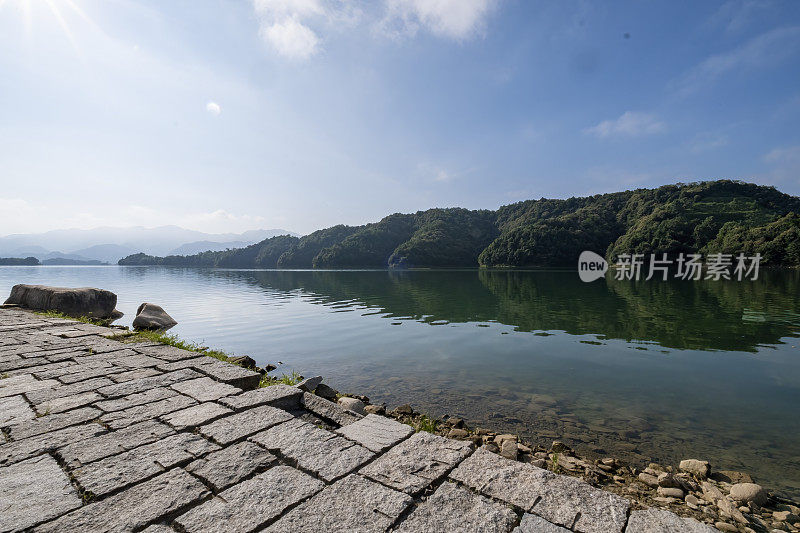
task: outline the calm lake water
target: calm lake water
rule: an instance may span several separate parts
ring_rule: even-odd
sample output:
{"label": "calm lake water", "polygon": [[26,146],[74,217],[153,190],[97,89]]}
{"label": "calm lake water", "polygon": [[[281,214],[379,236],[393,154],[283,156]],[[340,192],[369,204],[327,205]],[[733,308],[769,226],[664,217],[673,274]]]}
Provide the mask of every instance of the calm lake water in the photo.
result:
{"label": "calm lake water", "polygon": [[295,370],[307,376],[320,374],[337,390],[368,395],[374,403],[386,402],[390,408],[407,402],[424,412],[462,416],[472,425],[520,433],[542,445],[560,437],[588,455],[615,455],[640,464],[653,460],[674,464],[686,457],[709,459],[715,469],[745,470],[762,483],[794,497],[800,493],[800,271],[764,272],[756,282],[618,281],[611,279],[582,284],[575,271],[281,271],[178,269],[150,267],[0,267],[0,294],[8,294],[14,283],[34,283],[64,286],[93,286],[111,290],[119,296],[118,308],[127,315],[117,323],[129,325],[140,302],[160,303],[180,324],[171,331],[184,338],[254,358],[261,364],[283,362],[277,373]]}

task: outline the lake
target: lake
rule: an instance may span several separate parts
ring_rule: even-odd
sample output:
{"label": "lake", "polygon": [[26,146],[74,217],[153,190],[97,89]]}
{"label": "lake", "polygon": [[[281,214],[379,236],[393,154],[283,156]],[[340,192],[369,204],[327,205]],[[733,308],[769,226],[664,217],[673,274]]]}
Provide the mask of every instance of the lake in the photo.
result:
{"label": "lake", "polygon": [[418,270],[414,271],[304,271],[224,270],[113,266],[109,267],[0,267],[0,294],[7,295],[14,283],[99,287],[115,292],[125,317],[116,323],[130,325],[138,305],[145,301],[161,304],[180,324],[170,332],[215,348],[252,356],[260,365],[282,362],[277,373],[295,370],[307,376],[319,374],[337,390],[370,396],[373,403],[408,404],[423,412],[463,417],[471,425],[520,434],[542,445],[558,437],[589,456],[613,455],[641,465],[653,460],[675,465],[682,458],[709,459],[715,469],[743,470],[765,485],[797,498],[800,489],[800,271],[762,271],[758,281],[580,281],[575,271]]}

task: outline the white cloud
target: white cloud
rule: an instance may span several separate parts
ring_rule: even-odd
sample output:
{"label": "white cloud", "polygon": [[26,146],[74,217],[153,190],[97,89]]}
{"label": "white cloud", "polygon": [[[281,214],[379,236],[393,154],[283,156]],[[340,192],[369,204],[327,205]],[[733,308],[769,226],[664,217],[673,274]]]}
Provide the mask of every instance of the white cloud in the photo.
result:
{"label": "white cloud", "polygon": [[206,111],[215,116],[218,116],[221,112],[221,108],[219,104],[215,102],[211,101],[209,101],[206,105]]}
{"label": "white cloud", "polygon": [[690,70],[673,84],[679,94],[685,96],[713,83],[722,76],[732,71],[741,72],[746,69],[761,68],[778,64],[800,48],[800,26],[778,28],[767,32],[746,42],[730,52],[711,56]]}
{"label": "white cloud", "polygon": [[434,180],[438,182],[448,182],[452,180],[453,176],[449,173],[446,171],[442,169],[440,169],[436,174]]}
{"label": "white cloud", "polygon": [[438,36],[459,40],[466,40],[482,32],[485,27],[485,20],[490,8],[495,3],[491,0],[386,0],[386,16],[379,26],[383,31],[391,35],[405,34],[414,35],[421,26]]}
{"label": "white cloud", "polygon": [[319,48],[319,39],[313,30],[293,18],[289,18],[261,28],[260,33],[263,39],[271,44],[277,53],[287,58],[295,60],[305,60],[316,54]]}
{"label": "white cloud", "polygon": [[666,127],[664,123],[657,120],[654,115],[639,112],[627,111],[616,119],[603,121],[596,125],[583,130],[584,133],[595,136],[599,138],[622,137],[637,137],[659,133],[665,131]]}

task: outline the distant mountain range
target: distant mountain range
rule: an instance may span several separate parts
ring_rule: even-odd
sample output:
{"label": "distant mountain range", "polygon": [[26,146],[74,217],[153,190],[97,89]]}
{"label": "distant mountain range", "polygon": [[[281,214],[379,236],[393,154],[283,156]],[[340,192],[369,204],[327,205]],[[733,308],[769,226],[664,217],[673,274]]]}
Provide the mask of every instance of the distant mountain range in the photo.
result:
{"label": "distant mountain range", "polygon": [[668,254],[674,258],[680,253],[761,254],[764,265],[800,267],[800,198],[782,193],[776,188],[729,180],[669,185],[653,189],[641,189],[584,197],[530,200],[504,206],[495,211],[456,208],[434,209],[408,214],[392,214],[377,222],[360,226],[336,226],[319,230],[302,237],[278,236],[238,249],[161,257],[144,254],[131,255],[119,262],[124,265],[160,265],[239,268],[306,268],[465,267],[575,267],[580,252],[588,250],[603,254],[611,261],[621,254]]}
{"label": "distant mountain range", "polygon": [[35,234],[17,234],[0,237],[0,257],[18,258],[35,257],[47,265],[53,263],[47,260],[62,259],[82,262],[87,261],[100,261],[114,264],[120,259],[129,255],[141,252],[154,255],[193,254],[209,250],[216,251],[244,247],[275,236],[284,235],[299,236],[295,233],[281,229],[250,230],[239,234],[232,233],[212,234],[187,229],[176,226],[166,226],[147,228],[138,226],[124,228],[104,227],[87,230],[57,230]]}

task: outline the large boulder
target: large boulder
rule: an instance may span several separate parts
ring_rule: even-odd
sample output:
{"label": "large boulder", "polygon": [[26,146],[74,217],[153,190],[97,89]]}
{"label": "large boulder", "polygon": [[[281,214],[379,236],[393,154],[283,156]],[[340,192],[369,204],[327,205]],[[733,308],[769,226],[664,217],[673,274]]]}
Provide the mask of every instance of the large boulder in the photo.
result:
{"label": "large boulder", "polygon": [[13,304],[25,308],[46,311],[57,311],[69,316],[78,317],[87,317],[101,319],[116,319],[123,315],[119,311],[115,311],[118,296],[107,290],[92,288],[68,288],[34,285],[18,284],[13,287],[10,295],[4,304]]}
{"label": "large boulder", "polygon": [[165,312],[163,308],[157,305],[149,303],[143,303],[138,307],[136,316],[133,321],[133,328],[137,330],[166,330],[178,324],[172,317]]}

